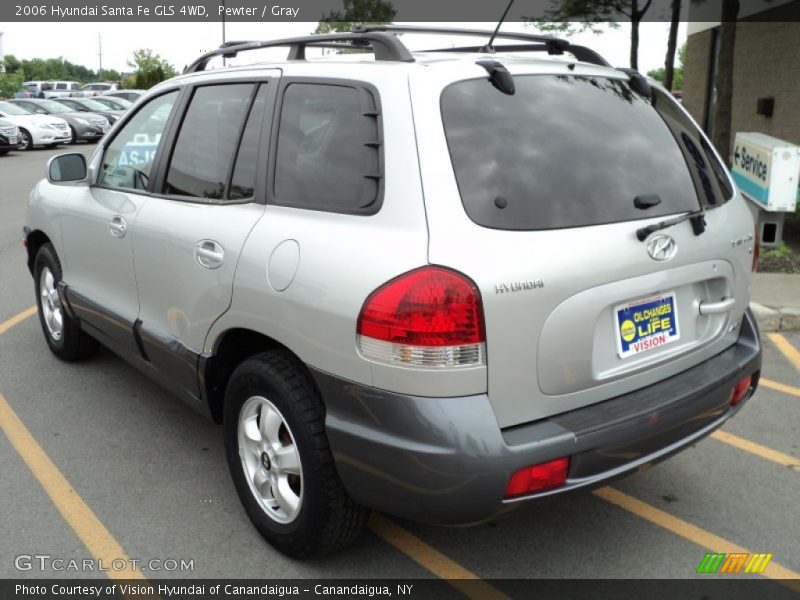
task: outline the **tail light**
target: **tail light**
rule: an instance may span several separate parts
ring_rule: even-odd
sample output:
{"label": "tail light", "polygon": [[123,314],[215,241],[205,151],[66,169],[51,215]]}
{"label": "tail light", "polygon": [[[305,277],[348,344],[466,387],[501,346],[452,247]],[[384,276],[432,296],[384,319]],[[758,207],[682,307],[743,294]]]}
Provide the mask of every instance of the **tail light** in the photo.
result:
{"label": "tail light", "polygon": [[506,498],[543,491],[563,485],[566,481],[569,464],[569,457],[564,457],[521,469],[514,473],[508,483],[505,493]]}
{"label": "tail light", "polygon": [[758,226],[756,225],[754,233],[753,259],[752,264],[752,272],[756,272],[758,268],[760,257],[760,241],[758,231]]}
{"label": "tail light", "polygon": [[750,391],[752,384],[752,376],[748,375],[740,380],[733,388],[730,400],[730,405],[735,406],[743,400]]}
{"label": "tail light", "polygon": [[485,338],[482,306],[479,292],[473,282],[460,273],[445,268],[429,266],[402,275],[380,287],[367,298],[359,316],[357,326],[357,341],[359,349],[365,357],[386,363],[430,367],[471,366],[485,364]]}

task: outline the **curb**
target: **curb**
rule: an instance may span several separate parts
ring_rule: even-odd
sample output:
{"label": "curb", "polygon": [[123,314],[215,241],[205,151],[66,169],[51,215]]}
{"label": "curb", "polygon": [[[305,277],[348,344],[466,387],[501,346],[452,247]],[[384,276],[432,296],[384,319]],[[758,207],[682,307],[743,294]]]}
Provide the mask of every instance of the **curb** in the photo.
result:
{"label": "curb", "polygon": [[800,308],[796,307],[788,307],[774,308],[751,302],[750,307],[756,319],[760,330],[764,332],[787,331],[793,331],[800,330]]}

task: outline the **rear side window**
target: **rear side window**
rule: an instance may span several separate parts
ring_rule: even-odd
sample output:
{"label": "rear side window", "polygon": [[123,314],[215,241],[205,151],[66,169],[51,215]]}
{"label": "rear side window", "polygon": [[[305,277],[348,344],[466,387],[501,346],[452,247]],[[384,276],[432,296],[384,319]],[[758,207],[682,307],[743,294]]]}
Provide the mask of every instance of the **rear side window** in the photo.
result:
{"label": "rear side window", "polygon": [[224,199],[232,160],[235,153],[240,134],[250,106],[255,84],[231,84],[198,87],[194,94],[178,133],[167,174],[164,193],[168,194],[210,199]]}
{"label": "rear side window", "polygon": [[262,124],[265,116],[267,93],[267,85],[261,85],[250,110],[236,158],[234,169],[228,194],[228,198],[232,200],[240,200],[253,197],[258,163],[258,151]]}
{"label": "rear side window", "polygon": [[275,202],[282,205],[335,212],[372,214],[379,208],[382,185],[379,114],[375,96],[365,88],[315,83],[292,83],[285,88],[277,142],[274,189]]}
{"label": "rear side window", "polygon": [[[705,197],[689,149],[681,137],[682,132],[708,161],[694,125],[656,89],[652,101],[633,92],[625,80],[598,77],[532,75],[515,77],[516,93],[510,96],[500,93],[484,79],[462,81],[445,88],[441,99],[443,123],[462,202],[469,217],[481,226],[513,230],[537,230],[585,226],[674,214],[721,202],[726,196],[712,168],[709,172],[715,203]],[[646,210],[634,208],[634,198],[641,195],[657,195],[662,202]],[[659,112],[663,103],[669,115],[665,116]]]}

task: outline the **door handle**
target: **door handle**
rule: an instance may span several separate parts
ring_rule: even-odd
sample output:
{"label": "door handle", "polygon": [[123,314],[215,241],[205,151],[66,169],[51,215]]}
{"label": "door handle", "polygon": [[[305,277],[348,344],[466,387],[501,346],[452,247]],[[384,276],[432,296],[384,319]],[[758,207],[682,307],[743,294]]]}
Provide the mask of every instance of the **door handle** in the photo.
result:
{"label": "door handle", "polygon": [[699,303],[699,313],[702,315],[707,315],[722,314],[730,311],[734,306],[736,302],[736,299],[732,297],[728,297],[716,302],[712,302],[704,301]]}
{"label": "door handle", "polygon": [[212,240],[202,240],[195,245],[194,254],[196,262],[202,266],[209,269],[215,269],[221,267],[224,261],[224,250],[220,244]]}
{"label": "door handle", "polygon": [[115,216],[110,219],[108,223],[109,231],[111,235],[118,238],[122,238],[126,235],[127,229],[127,224],[124,218],[120,216]]}

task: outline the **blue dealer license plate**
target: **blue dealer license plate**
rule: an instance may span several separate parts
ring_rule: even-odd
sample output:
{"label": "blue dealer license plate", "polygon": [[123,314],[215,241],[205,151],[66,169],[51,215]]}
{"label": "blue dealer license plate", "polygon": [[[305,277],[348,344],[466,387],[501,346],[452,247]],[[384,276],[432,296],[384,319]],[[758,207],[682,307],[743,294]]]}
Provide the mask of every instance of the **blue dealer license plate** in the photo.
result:
{"label": "blue dealer license plate", "polygon": [[615,307],[617,351],[621,359],[670,343],[679,339],[678,320],[676,310],[675,293],[671,292],[637,300]]}

